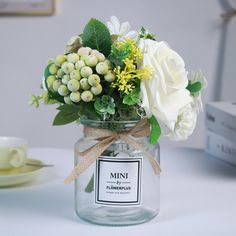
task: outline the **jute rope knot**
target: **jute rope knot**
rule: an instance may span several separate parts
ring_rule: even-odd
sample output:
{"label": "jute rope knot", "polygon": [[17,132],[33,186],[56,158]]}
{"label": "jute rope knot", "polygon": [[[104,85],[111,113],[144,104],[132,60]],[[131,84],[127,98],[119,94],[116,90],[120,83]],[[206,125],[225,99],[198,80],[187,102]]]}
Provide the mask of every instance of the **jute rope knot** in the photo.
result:
{"label": "jute rope knot", "polygon": [[110,145],[119,140],[121,140],[133,147],[133,149],[142,151],[145,157],[147,157],[149,161],[152,166],[155,173],[156,174],[160,173],[161,169],[158,163],[152,155],[146,150],[144,146],[135,140],[135,138],[147,137],[150,133],[150,127],[149,123],[147,119],[141,119],[136,125],[127,131],[118,132],[107,129],[103,129],[86,126],[84,128],[84,132],[86,137],[94,139],[98,141],[96,144],[84,151],[80,151],[79,149],[75,150],[75,154],[83,158],[79,163],[72,171],[68,177],[64,181],[67,185],[73,181],[82,173],[94,163],[97,159]]}

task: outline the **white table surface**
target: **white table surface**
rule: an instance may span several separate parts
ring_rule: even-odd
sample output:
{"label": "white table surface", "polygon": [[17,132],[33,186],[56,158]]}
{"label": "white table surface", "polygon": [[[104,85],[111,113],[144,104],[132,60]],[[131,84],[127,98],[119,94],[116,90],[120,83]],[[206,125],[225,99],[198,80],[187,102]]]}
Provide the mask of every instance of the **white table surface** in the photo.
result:
{"label": "white table surface", "polygon": [[160,216],[147,223],[135,226],[123,227],[107,227],[94,225],[84,222],[77,218],[74,212],[73,185],[65,185],[63,182],[64,177],[68,174],[72,167],[73,163],[73,150],[57,149],[34,148],[29,151],[31,157],[42,160],[47,163],[54,163],[56,166],[52,168],[45,168],[42,175],[32,183],[12,188],[0,188],[0,236],[50,236],[54,235],[58,236],[83,235],[109,236],[120,235],[138,236],[148,235],[197,236],[223,236],[236,236],[236,168],[212,157],[206,154],[201,150],[193,149],[161,149],[161,164],[162,168],[161,183],[161,212]]}

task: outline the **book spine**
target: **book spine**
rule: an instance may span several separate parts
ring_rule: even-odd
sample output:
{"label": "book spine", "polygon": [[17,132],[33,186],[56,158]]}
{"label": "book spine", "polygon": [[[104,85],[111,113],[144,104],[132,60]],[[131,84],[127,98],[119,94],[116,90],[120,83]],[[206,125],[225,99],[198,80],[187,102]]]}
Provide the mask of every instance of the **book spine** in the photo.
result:
{"label": "book spine", "polygon": [[206,105],[206,125],[207,129],[224,137],[230,140],[235,143],[236,143],[236,115],[234,116],[231,115],[221,110],[216,108],[209,105]]}
{"label": "book spine", "polygon": [[205,151],[211,155],[216,157],[227,162],[231,164],[236,165],[236,144],[229,140],[223,137],[208,130],[206,132],[206,136]]}

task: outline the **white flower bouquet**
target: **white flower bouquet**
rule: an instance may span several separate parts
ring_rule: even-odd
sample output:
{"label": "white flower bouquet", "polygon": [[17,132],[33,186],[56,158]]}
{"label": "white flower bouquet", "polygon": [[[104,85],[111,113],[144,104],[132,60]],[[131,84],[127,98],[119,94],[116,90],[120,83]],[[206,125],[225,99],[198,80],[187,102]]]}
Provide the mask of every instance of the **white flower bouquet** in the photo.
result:
{"label": "white flower bouquet", "polygon": [[39,105],[39,100],[43,100],[44,104],[58,104],[59,112],[55,118],[53,125],[62,125],[76,121],[83,117],[90,119],[105,121],[116,121],[137,120],[148,117],[151,129],[149,141],[155,145],[161,133],[161,123],[168,128],[168,138],[175,140],[185,140],[194,131],[197,115],[202,108],[201,97],[201,91],[207,84],[201,72],[193,73],[190,80],[183,59],[164,42],[158,42],[153,34],[143,28],[138,32],[130,30],[130,26],[128,22],[120,24],[119,20],[113,15],[107,25],[96,19],[91,19],[85,27],[82,34],[72,37],[67,44],[65,53],[50,59],[45,69],[42,86],[45,91],[39,96],[32,95],[31,104]]}

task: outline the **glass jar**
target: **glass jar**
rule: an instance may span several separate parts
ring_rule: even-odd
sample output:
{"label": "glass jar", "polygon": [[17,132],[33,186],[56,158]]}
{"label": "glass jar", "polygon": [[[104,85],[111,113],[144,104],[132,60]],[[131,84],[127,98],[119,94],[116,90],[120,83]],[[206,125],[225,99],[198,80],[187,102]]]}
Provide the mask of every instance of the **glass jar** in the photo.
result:
{"label": "glass jar", "polygon": [[[135,150],[129,145],[122,140],[118,140],[109,146],[95,162],[79,176],[75,179],[75,210],[78,216],[83,219],[92,223],[103,225],[121,226],[137,224],[145,222],[153,218],[159,213],[160,207],[160,174],[155,174],[151,164],[143,152],[139,150]],[[98,121],[81,119],[81,124],[91,127],[102,129],[108,129],[119,132],[128,130],[136,125],[137,121]],[[84,158],[78,155],[77,150],[83,151],[94,145],[99,141],[86,136],[75,143],[75,167]],[[159,145],[149,145],[147,137],[143,138],[135,138],[135,141],[140,143],[148,151],[153,155],[158,163],[160,163],[160,150]]]}

